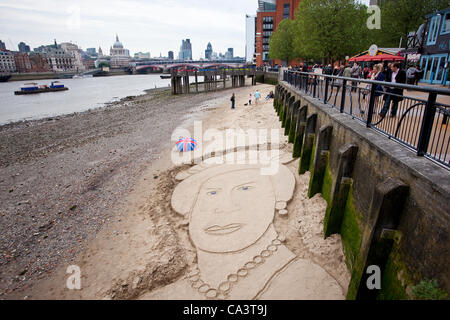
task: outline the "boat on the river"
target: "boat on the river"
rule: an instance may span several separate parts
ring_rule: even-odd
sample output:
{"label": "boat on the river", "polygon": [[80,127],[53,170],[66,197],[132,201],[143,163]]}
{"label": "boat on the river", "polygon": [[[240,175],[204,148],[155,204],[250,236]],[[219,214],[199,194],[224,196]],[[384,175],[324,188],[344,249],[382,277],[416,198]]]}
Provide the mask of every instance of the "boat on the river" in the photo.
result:
{"label": "boat on the river", "polygon": [[36,83],[27,83],[22,86],[20,91],[14,91],[15,95],[36,94],[38,93],[53,92],[63,91],[70,90],[58,81],[54,81],[52,82],[51,82],[50,86],[46,85],[39,85]]}
{"label": "boat on the river", "polygon": [[11,75],[9,74],[0,74],[0,82],[7,82],[11,77]]}
{"label": "boat on the river", "polygon": [[82,79],[89,78],[93,78],[93,75],[85,75],[81,74],[79,75],[75,75],[74,74],[73,79]]}
{"label": "boat on the river", "polygon": [[171,75],[169,74],[165,74],[167,75],[162,75],[160,76],[162,80],[163,79],[171,79]]}

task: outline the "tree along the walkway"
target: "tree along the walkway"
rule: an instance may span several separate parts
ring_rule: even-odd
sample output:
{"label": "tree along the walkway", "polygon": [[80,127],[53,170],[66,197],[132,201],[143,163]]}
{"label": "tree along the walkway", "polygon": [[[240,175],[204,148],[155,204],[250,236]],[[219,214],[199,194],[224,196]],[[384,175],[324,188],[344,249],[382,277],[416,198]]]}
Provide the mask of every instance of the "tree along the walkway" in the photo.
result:
{"label": "tree along the walkway", "polygon": [[293,45],[294,33],[294,20],[286,19],[281,21],[276,30],[272,35],[269,41],[270,48],[269,55],[270,59],[278,59],[282,60],[284,65],[288,64],[291,59],[295,58]]}
{"label": "tree along the walkway", "polygon": [[425,22],[425,16],[446,8],[450,6],[449,1],[447,0],[387,0],[381,4],[381,29],[373,31],[374,35],[375,41],[380,47],[398,47],[401,38],[404,47],[406,43],[407,35],[413,31],[417,31],[419,26]]}
{"label": "tree along the walkway", "polygon": [[369,30],[367,27],[367,20],[369,16],[367,12],[367,7],[353,0],[303,0],[296,11],[294,33],[294,52],[296,56],[300,56],[307,59],[321,59],[325,63],[343,59],[348,55],[351,56],[366,49],[370,46]]}

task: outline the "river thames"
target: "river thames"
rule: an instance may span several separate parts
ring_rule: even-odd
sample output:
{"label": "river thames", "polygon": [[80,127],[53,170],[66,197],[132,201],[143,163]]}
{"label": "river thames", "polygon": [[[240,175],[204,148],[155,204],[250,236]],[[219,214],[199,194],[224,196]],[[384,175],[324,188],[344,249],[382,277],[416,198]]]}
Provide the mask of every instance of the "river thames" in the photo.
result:
{"label": "river thames", "polygon": [[144,90],[158,88],[168,87],[170,83],[170,79],[161,79],[159,74],[152,74],[150,75],[131,75],[74,79],[67,79],[59,80],[70,90],[62,92],[55,92],[27,95],[14,96],[14,91],[19,90],[24,83],[35,82],[39,84],[50,84],[51,80],[16,81],[12,82],[0,83],[0,125],[23,120],[32,120],[84,111],[105,106],[106,103],[116,101],[128,96],[133,96],[144,94]]}

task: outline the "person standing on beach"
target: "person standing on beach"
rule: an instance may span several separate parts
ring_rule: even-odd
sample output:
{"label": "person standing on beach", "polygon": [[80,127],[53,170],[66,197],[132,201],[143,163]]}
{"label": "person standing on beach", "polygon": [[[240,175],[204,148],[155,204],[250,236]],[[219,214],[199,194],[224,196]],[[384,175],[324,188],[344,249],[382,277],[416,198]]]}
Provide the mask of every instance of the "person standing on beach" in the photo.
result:
{"label": "person standing on beach", "polygon": [[259,94],[259,90],[257,90],[254,95],[255,99],[255,105],[258,105],[259,100],[261,97],[260,92]]}
{"label": "person standing on beach", "polygon": [[252,103],[252,95],[250,92],[249,96],[249,100],[248,105],[250,106]]}
{"label": "person standing on beach", "polygon": [[231,99],[230,100],[232,104],[232,105],[231,109],[235,109],[235,95],[233,92]]}

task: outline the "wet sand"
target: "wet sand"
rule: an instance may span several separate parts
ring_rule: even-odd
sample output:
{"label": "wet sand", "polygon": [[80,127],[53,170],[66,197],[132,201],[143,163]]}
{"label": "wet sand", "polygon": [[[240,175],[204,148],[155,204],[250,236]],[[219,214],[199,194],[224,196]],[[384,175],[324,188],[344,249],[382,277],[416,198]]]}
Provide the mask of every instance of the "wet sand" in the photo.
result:
{"label": "wet sand", "polygon": [[[128,299],[145,298],[158,290],[185,278],[189,269],[196,263],[195,249],[189,237],[186,221],[174,212],[170,204],[171,195],[178,182],[174,177],[189,166],[177,167],[170,162],[170,135],[188,110],[192,110],[191,119],[183,127],[192,128],[192,120],[204,120],[204,128],[233,129],[281,128],[272,104],[273,100],[262,101],[259,106],[245,106],[249,93],[259,89],[263,97],[275,87],[266,84],[212,93],[175,97],[161,95],[140,97],[135,100],[139,112],[125,111],[130,107],[116,106],[118,113],[102,123],[108,130],[92,128],[95,121],[83,127],[85,131],[93,130],[97,135],[79,133],[78,139],[67,138],[68,149],[52,151],[48,154],[29,158],[20,153],[15,157],[26,159],[2,167],[2,194],[8,205],[2,205],[5,215],[0,217],[9,226],[1,228],[10,235],[0,238],[2,256],[1,299]],[[298,177],[298,161],[294,161],[287,166],[296,176],[295,196],[289,204],[287,217],[276,216],[274,223],[277,232],[286,238],[285,246],[300,258],[310,261],[324,269],[340,286],[345,297],[350,276],[345,266],[340,237],[336,235],[324,240],[322,234],[325,209],[324,200],[318,195],[311,200],[306,197],[309,173]],[[78,265],[82,273],[82,290],[67,290],[66,285],[68,265]],[[280,148],[288,153],[293,147],[281,136]],[[229,95],[236,93],[236,110],[230,110]],[[18,191],[8,192],[8,185],[18,186]],[[11,258],[13,248],[19,248],[17,258]],[[327,291],[327,284],[317,290],[318,295]],[[30,203],[17,205],[22,198],[31,199]],[[30,148],[29,154],[38,154],[43,150]],[[98,119],[106,117],[100,109]],[[4,252],[9,255],[9,263],[4,257]],[[5,137],[2,129],[0,137]]]}
{"label": "wet sand", "polygon": [[208,105],[213,105],[216,98],[223,99],[223,93],[215,93],[173,97],[168,90],[151,90],[148,94],[134,98],[130,97],[101,109],[41,120],[11,124],[0,127],[0,299],[7,297],[18,289],[26,289],[37,281],[46,277],[63,261],[71,261],[92,240],[103,226],[117,219],[112,210],[128,194],[143,171],[161,157],[161,151],[169,144],[172,132],[179,124],[197,114]]}

